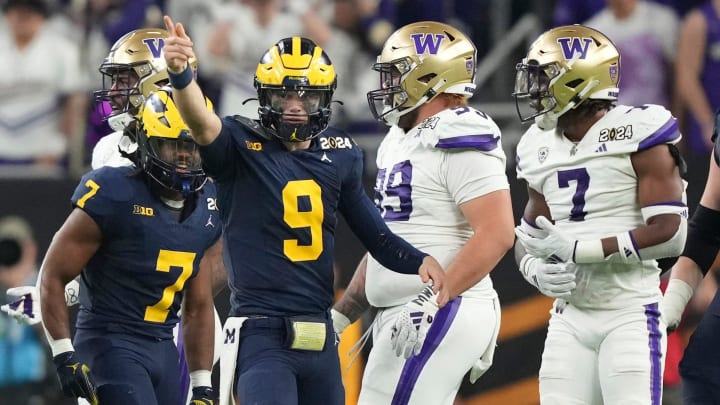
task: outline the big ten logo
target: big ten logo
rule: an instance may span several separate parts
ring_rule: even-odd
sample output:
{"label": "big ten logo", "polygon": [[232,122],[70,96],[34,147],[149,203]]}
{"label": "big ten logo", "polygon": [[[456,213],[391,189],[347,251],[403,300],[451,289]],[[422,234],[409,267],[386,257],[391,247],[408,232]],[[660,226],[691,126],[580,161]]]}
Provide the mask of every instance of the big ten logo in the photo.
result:
{"label": "big ten logo", "polygon": [[245,144],[246,142],[246,147],[250,150],[258,151],[262,151],[262,144],[259,142],[255,142],[247,141],[246,139]]}
{"label": "big ten logo", "polygon": [[218,211],[217,202],[216,198],[207,198],[207,209],[211,211]]}
{"label": "big ten logo", "polygon": [[154,212],[153,208],[149,207],[146,207],[138,205],[133,205],[133,214],[138,215],[148,216],[150,217],[154,216]]}
{"label": "big ten logo", "polygon": [[353,145],[353,141],[348,137],[341,137],[337,136],[339,137],[334,137],[320,138],[320,144],[322,149],[332,149],[343,148],[352,149]]}
{"label": "big ten logo", "polygon": [[599,142],[604,142],[613,141],[628,140],[632,138],[633,133],[631,124],[626,126],[622,126],[615,128],[604,128],[600,131],[600,135],[598,139]]}

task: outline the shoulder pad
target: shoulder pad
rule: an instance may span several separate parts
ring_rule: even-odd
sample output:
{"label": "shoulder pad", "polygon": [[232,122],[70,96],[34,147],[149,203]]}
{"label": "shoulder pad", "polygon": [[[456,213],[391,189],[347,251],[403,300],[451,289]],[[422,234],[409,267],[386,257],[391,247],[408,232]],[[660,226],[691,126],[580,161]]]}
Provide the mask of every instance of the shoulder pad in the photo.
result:
{"label": "shoulder pad", "polygon": [[645,150],[660,144],[675,144],[680,141],[681,137],[677,121],[665,107],[657,105],[647,104],[642,106],[618,106],[609,112],[598,124],[592,135],[597,137],[597,143],[607,143],[607,148],[620,153],[631,153]]}
{"label": "shoulder pad", "polygon": [[82,177],[73,194],[71,200],[75,205],[84,198],[88,199],[88,193],[92,196],[93,205],[100,204],[123,202],[132,200],[135,195],[135,190],[134,183],[142,180],[134,167],[116,167],[105,166],[87,173]]}
{"label": "shoulder pad", "polygon": [[468,106],[463,106],[456,108],[445,110],[423,121],[418,128],[422,141],[428,146],[444,150],[461,149],[472,149],[487,152],[500,149],[500,130],[493,120],[486,114]]}
{"label": "shoulder pad", "polygon": [[252,133],[261,137],[268,140],[272,139],[272,136],[266,132],[265,128],[260,125],[259,121],[240,115],[235,115],[231,118],[239,123],[239,124]]}

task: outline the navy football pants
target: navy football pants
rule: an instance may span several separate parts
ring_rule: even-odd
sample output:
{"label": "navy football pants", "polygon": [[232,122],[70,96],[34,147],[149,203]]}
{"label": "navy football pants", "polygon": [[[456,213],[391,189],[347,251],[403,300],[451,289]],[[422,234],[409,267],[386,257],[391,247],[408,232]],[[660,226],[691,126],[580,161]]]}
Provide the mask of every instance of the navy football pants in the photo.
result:
{"label": "navy football pants", "polygon": [[78,356],[89,365],[97,385],[99,401],[102,405],[129,404],[156,405],[181,405],[181,393],[179,369],[178,365],[179,359],[177,347],[172,339],[162,339],[119,333],[113,333],[102,330],[77,329],[73,342]]}
{"label": "navy football pants", "polygon": [[686,349],[680,365],[680,373],[683,379],[683,405],[699,405],[720,404],[720,351],[717,346],[720,342],[720,316],[717,311],[720,307],[720,293],[717,293],[691,338]]}
{"label": "navy football pants", "polygon": [[247,319],[241,328],[237,367],[237,393],[240,404],[267,405],[344,405],[344,388],[342,383],[339,360],[335,336],[330,318],[326,322],[326,343],[323,351],[305,351],[293,350],[286,347],[286,336],[284,320],[280,318]]}

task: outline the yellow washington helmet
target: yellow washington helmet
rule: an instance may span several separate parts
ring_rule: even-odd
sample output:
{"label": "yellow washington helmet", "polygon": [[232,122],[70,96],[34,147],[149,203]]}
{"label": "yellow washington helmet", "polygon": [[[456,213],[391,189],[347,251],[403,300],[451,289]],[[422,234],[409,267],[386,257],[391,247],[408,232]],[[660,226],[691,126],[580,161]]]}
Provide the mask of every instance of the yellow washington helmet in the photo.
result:
{"label": "yellow washington helmet", "polygon": [[[167,65],[162,52],[165,40],[169,35],[165,29],[145,28],[132,31],[117,40],[101,65],[99,70],[103,76],[103,90],[95,91],[95,98],[98,103],[110,104],[110,111],[106,111],[106,117],[114,130],[121,130],[132,120],[132,116],[136,114],[148,94],[169,83]],[[191,68],[196,72],[197,60],[193,57],[190,61]]]}
{"label": "yellow washington helmet", "polygon": [[[619,93],[620,57],[618,50],[609,38],[597,30],[580,25],[557,27],[546,31],[531,45],[527,55],[516,67],[517,75],[513,94],[520,118],[524,122],[544,114],[549,118],[550,125],[548,129],[552,128],[558,117],[589,99],[595,99],[616,101]],[[530,106],[532,110],[527,116],[522,111],[518,100],[529,98]]]}
{"label": "yellow washington helmet", "polygon": [[[330,59],[323,49],[310,39],[296,36],[280,40],[267,50],[261,58],[256,70],[254,84],[258,94],[260,123],[269,132],[284,141],[301,142],[315,137],[327,128],[331,115],[330,105],[337,81],[335,71]],[[287,96],[289,92],[294,92],[302,103],[305,113],[301,114],[302,119],[298,118],[292,121],[283,118],[283,104],[277,101]]]}
{"label": "yellow washington helmet", "polygon": [[467,36],[450,25],[432,21],[426,21],[408,24],[394,32],[386,41],[373,69],[380,72],[380,80],[381,88],[367,93],[368,104],[375,118],[391,125],[397,124],[399,117],[434,99],[440,93],[456,94],[471,97],[476,89],[474,82],[477,58],[475,46]]}
{"label": "yellow washington helmet", "polygon": [[[149,94],[138,115],[138,122],[136,128],[136,141],[138,146],[137,150],[136,163],[148,176],[167,189],[180,192],[186,196],[198,191],[206,181],[206,176],[202,168],[198,150],[188,127],[183,120],[178,109],[173,100],[171,87],[163,87],[155,92]],[[213,112],[213,106],[210,100],[206,98],[206,105],[209,110]]]}

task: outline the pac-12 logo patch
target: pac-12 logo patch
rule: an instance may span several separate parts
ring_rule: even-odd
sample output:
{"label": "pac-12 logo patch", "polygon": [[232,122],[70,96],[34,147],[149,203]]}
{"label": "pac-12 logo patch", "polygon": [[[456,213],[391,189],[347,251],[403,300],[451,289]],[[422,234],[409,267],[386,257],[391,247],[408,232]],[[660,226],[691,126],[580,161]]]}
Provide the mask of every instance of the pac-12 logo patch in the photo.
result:
{"label": "pac-12 logo patch", "polygon": [[541,164],[546,160],[549,154],[549,148],[547,147],[540,147],[538,151],[538,159]]}

